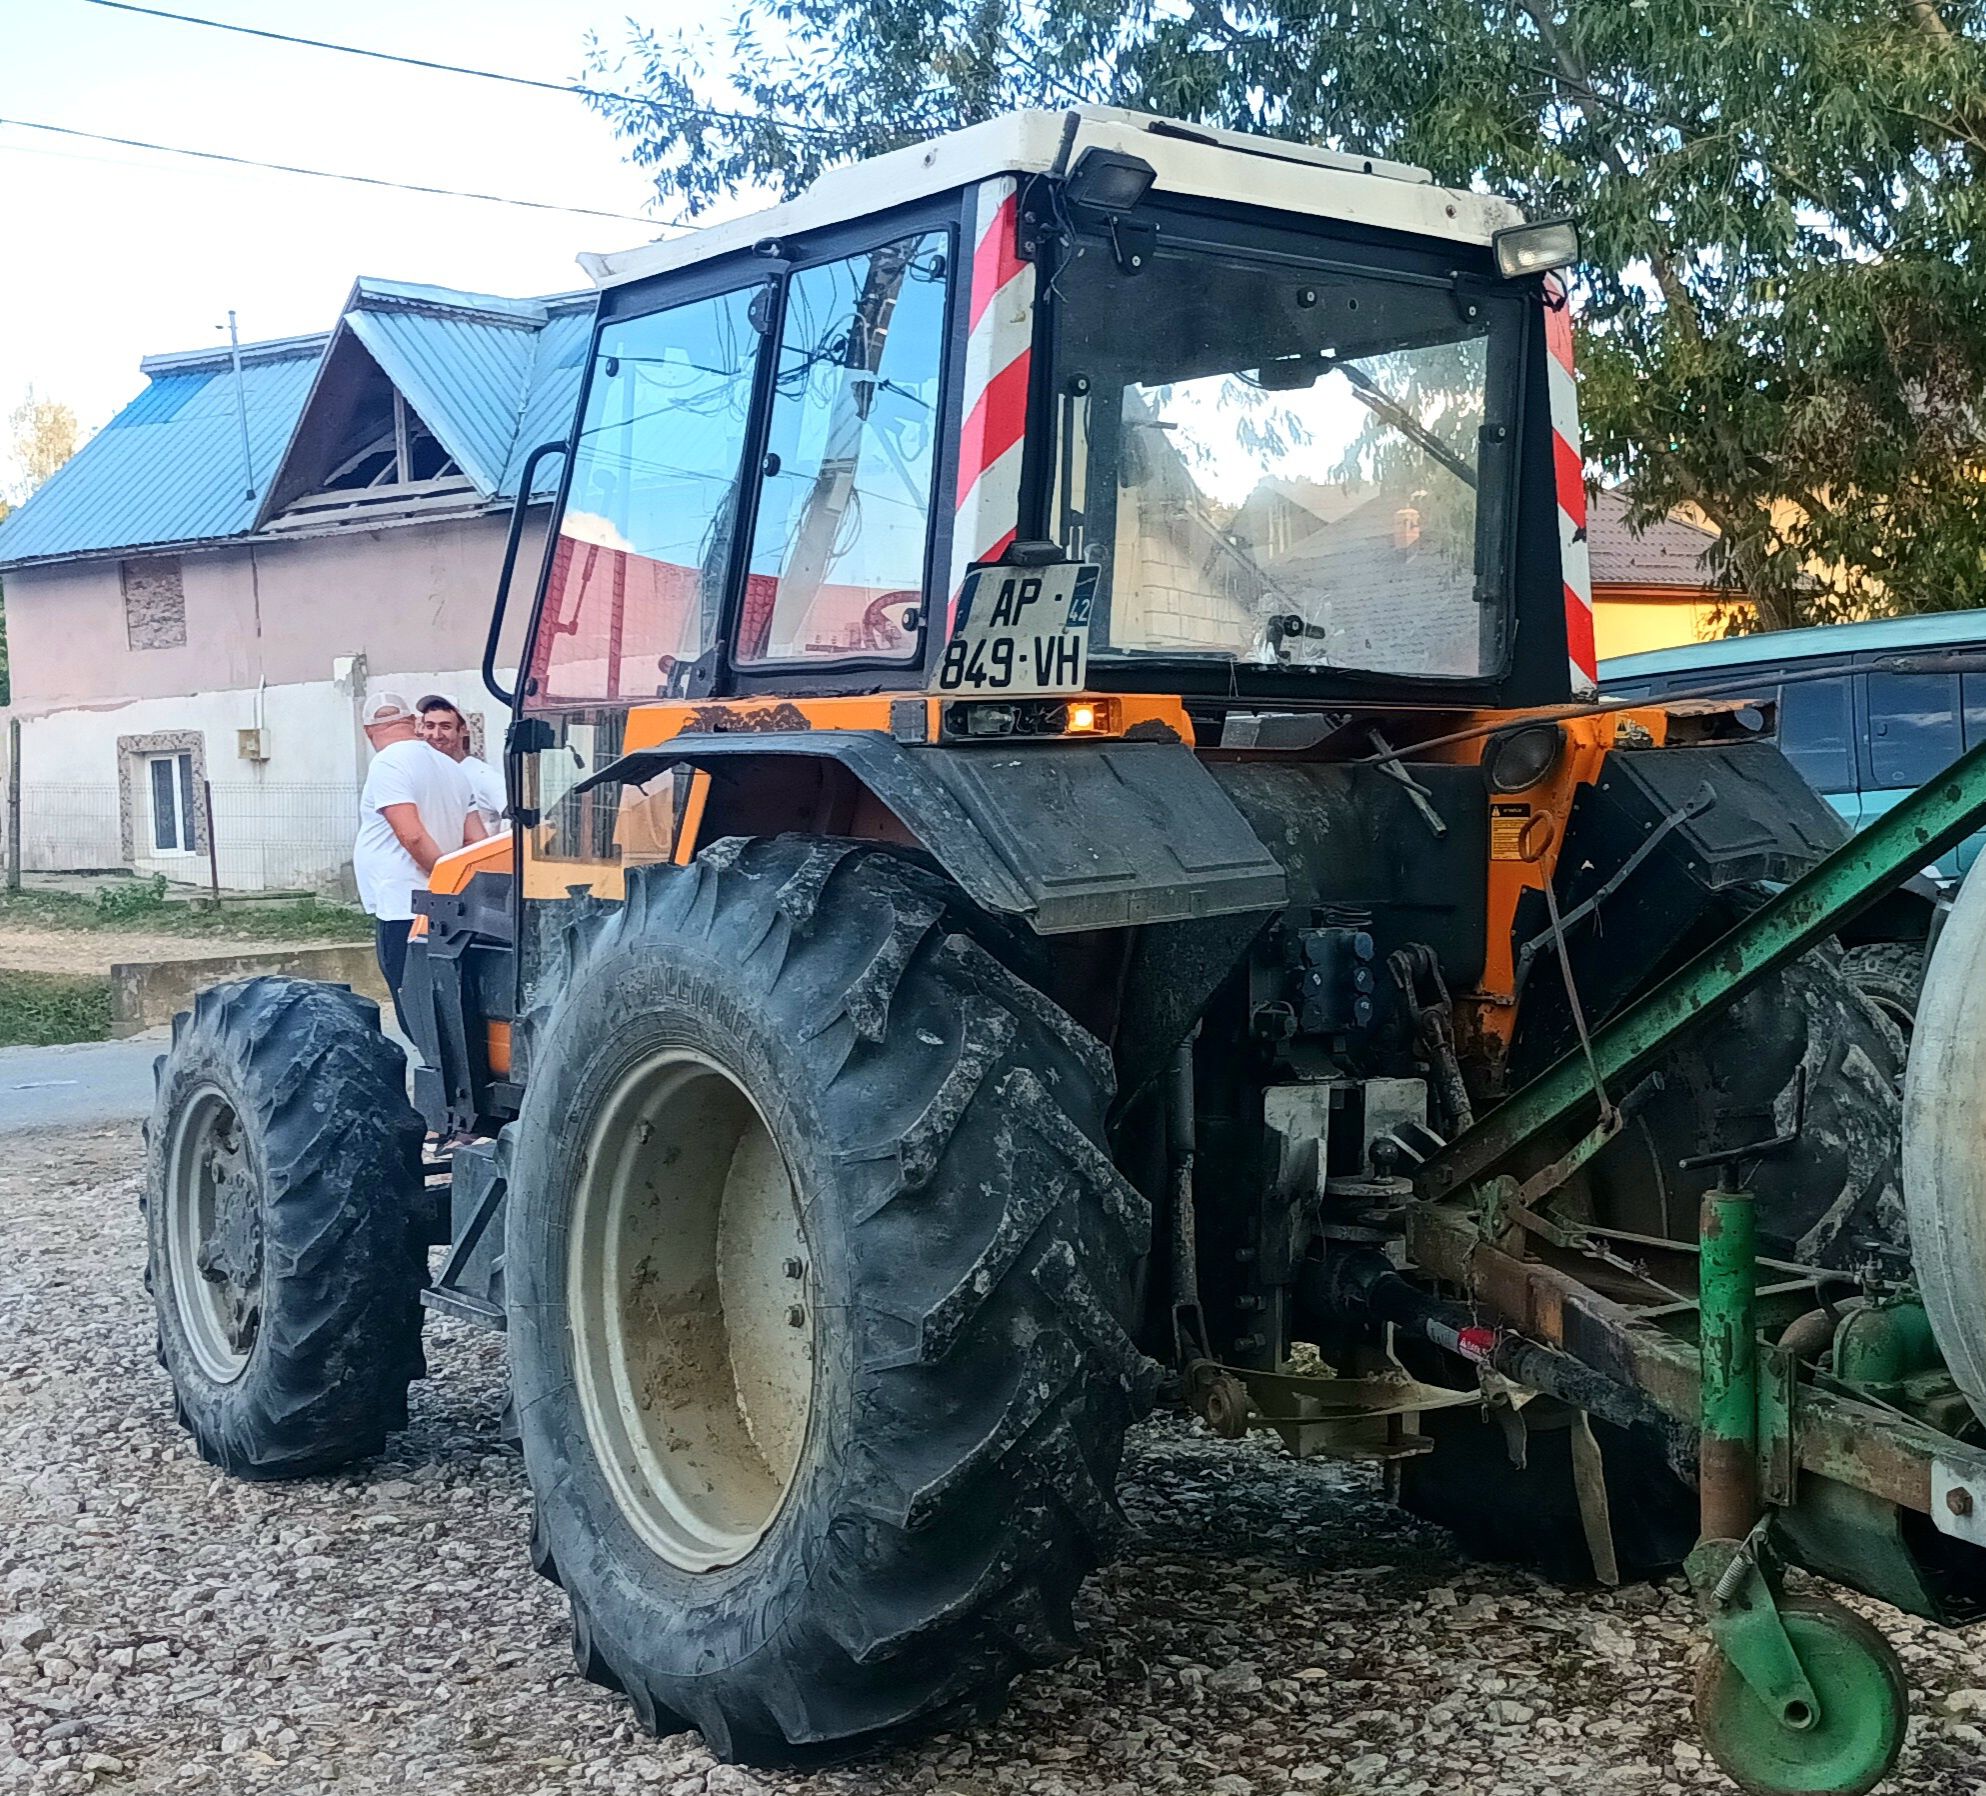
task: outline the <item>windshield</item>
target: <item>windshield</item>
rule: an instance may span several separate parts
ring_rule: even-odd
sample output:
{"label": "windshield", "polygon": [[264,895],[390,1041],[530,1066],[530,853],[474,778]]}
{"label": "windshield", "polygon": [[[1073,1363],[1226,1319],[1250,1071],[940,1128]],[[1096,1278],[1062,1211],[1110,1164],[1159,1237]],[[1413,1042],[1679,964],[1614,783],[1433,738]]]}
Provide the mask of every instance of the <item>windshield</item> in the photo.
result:
{"label": "windshield", "polygon": [[1218,246],[1166,246],[1164,229],[1131,270],[1125,242],[1083,240],[1055,280],[1061,304],[1056,369],[1058,460],[1052,515],[1065,552],[1103,568],[1090,653],[1206,658],[1257,666],[1333,666],[1420,677],[1472,678],[1498,671],[1504,651],[1504,562],[1519,316],[1514,298],[1474,281],[1378,272]]}

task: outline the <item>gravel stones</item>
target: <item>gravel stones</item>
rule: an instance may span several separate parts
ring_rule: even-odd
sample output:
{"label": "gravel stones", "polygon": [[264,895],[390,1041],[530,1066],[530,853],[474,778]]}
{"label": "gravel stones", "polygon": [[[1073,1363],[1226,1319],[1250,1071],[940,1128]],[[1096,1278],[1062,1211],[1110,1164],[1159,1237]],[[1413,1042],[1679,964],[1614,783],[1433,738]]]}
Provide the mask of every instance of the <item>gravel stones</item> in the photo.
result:
{"label": "gravel stones", "polygon": [[[431,1378],[413,1388],[412,1425],[383,1460],[345,1476],[281,1486],[217,1479],[175,1425],[140,1282],[136,1131],[10,1136],[0,1159],[0,1676],[0,1796],[249,1796],[1156,1796],[1672,1796],[1732,1789],[1699,1750],[1687,1714],[1694,1617],[1680,1586],[1562,1593],[1517,1573],[1459,1562],[1444,1537],[1385,1506],[1367,1471],[1291,1460],[1262,1442],[1230,1449],[1175,1418],[1147,1424],[1126,1454],[1127,1549],[1080,1600],[1087,1649],[1072,1663],[1024,1679],[997,1722],[814,1773],[715,1766],[694,1735],[649,1740],[621,1701],[574,1674],[562,1598],[527,1569],[528,1497],[519,1458],[501,1443],[501,1341],[429,1319]],[[1920,1693],[1911,1742],[1894,1787],[1931,1796],[1986,1796],[1986,1645],[1861,1604],[1891,1634]]]}

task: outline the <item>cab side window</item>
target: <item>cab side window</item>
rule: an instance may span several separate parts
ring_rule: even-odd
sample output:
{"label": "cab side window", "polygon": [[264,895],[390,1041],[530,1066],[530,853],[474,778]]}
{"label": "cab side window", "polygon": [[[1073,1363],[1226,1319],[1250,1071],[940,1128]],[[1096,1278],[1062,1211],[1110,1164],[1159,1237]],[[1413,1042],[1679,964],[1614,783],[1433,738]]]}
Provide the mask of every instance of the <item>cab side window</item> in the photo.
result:
{"label": "cab side window", "polygon": [[766,287],[759,285],[606,325],[599,338],[526,687],[527,709],[568,711],[578,706],[627,705],[686,693],[689,670],[716,642],[740,492],[742,464],[760,338],[753,314],[764,315]]}
{"label": "cab side window", "polygon": [[949,271],[948,234],[935,230],[892,242],[850,258],[798,271],[789,279],[759,501],[735,656],[740,664],[843,659],[910,659],[917,654],[933,487]]}

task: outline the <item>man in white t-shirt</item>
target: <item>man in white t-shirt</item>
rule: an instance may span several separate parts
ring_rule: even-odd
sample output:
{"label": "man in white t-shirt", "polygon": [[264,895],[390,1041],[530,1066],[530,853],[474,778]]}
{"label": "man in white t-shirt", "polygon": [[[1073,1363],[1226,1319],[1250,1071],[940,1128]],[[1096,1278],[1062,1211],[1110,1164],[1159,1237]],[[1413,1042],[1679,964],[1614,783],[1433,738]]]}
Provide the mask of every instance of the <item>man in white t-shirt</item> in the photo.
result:
{"label": "man in white t-shirt", "polygon": [[487,834],[495,835],[503,830],[507,799],[503,777],[488,762],[470,752],[470,737],[465,715],[453,699],[443,694],[429,693],[417,702],[420,736],[432,746],[458,764],[468,781]]}
{"label": "man in white t-shirt", "polygon": [[400,695],[389,692],[376,695],[363,708],[361,721],[374,753],[359,800],[360,822],[352,856],[361,904],[375,918],[377,958],[404,1034],[407,1026],[400,1002],[415,891],[427,889],[428,875],[439,858],[487,835],[466,778],[454,762],[418,738],[416,714]]}

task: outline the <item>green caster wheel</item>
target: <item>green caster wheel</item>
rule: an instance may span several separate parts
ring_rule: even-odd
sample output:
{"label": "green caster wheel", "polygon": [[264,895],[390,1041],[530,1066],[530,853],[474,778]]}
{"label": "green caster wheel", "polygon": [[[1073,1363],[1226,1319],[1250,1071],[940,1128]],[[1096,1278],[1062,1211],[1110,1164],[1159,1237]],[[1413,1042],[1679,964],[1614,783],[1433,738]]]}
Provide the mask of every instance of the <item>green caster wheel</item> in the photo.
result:
{"label": "green caster wheel", "polygon": [[1820,1703],[1819,1716],[1808,1715],[1798,1703],[1784,1718],[1770,1710],[1723,1653],[1713,1645],[1697,1676],[1694,1712],[1707,1749],[1734,1782],[1756,1796],[1827,1792],[1831,1796],[1864,1796],[1892,1770],[1905,1739],[1909,1700],[1901,1663],[1879,1630],[1831,1599],[1791,1595],[1778,1601],[1785,1632]]}

